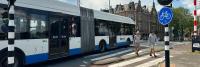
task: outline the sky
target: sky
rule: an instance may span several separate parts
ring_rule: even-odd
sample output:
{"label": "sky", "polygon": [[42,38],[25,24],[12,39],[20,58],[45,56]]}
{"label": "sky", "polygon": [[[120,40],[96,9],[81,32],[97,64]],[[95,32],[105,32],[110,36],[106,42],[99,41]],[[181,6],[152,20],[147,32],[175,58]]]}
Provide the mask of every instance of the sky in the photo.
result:
{"label": "sky", "polygon": [[[106,8],[108,8],[109,0],[80,0],[80,5],[83,7],[89,8],[93,9],[98,10]],[[177,8],[178,7],[183,7],[189,9],[191,13],[193,12],[194,8],[193,4],[193,0],[173,0],[173,7]],[[138,3],[138,0],[110,0],[111,2],[111,6],[114,7],[118,4],[127,4],[132,1],[135,1],[133,2]],[[143,5],[147,5],[147,7],[151,8],[152,6],[153,0],[141,0],[141,4]],[[77,0],[57,0],[60,1],[74,5],[77,5]],[[156,8],[158,11],[164,6],[159,5],[157,1],[158,0],[155,0]],[[200,4],[200,0],[197,1],[199,1],[198,4]],[[199,13],[200,15],[200,11],[198,11]]]}

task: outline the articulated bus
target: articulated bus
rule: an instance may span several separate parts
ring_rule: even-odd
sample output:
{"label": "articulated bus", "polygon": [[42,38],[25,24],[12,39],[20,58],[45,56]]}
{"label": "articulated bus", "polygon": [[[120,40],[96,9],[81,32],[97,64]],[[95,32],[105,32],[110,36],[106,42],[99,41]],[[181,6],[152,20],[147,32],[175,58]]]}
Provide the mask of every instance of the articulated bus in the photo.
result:
{"label": "articulated bus", "polygon": [[[15,4],[15,59],[15,63],[16,67],[20,67],[23,65],[32,64],[46,61],[60,58],[83,54],[95,51],[103,51],[119,47],[124,46],[130,45],[133,40],[133,36],[132,35],[134,31],[135,22],[131,19],[126,17],[116,15],[89,9],[83,7],[79,7],[71,5],[61,2],[53,0],[17,0]],[[7,23],[9,22],[3,22],[2,16],[0,14],[0,67],[7,67],[7,47],[8,43],[7,38],[7,28],[8,30]],[[5,8],[7,7],[7,0],[0,0],[0,13],[3,13]]]}

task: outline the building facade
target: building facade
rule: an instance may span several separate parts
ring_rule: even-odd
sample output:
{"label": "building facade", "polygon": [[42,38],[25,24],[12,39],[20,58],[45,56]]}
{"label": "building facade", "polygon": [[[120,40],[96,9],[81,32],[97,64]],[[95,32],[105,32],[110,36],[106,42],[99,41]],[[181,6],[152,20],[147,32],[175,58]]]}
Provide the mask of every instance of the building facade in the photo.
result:
{"label": "building facade", "polygon": [[154,1],[151,8],[146,7],[148,6],[143,6],[141,5],[141,1],[139,0],[138,3],[131,2],[128,4],[121,5],[121,4],[116,5],[116,7],[114,8],[109,9],[111,10],[111,14],[112,13],[123,16],[129,17],[133,19],[135,22],[136,20],[136,27],[135,25],[136,29],[135,27],[136,30],[134,31],[140,31],[141,34],[143,39],[147,39],[150,32],[155,32],[160,39],[162,40],[163,38],[164,30],[164,26],[163,26],[158,22],[157,17],[157,11],[155,7],[155,5]]}

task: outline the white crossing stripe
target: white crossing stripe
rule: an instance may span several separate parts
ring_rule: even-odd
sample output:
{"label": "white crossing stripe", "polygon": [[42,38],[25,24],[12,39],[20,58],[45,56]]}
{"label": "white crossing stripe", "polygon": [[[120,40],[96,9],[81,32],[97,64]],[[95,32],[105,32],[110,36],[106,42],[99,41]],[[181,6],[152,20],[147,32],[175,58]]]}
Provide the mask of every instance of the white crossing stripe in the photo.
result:
{"label": "white crossing stripe", "polygon": [[140,65],[134,66],[137,67],[150,67],[154,65],[158,64],[158,62],[160,62],[164,61],[165,58],[163,57],[161,58],[159,58],[152,61],[150,61],[146,63]]}
{"label": "white crossing stripe", "polygon": [[[108,67],[121,67],[125,66],[138,62],[152,57],[148,55],[145,56],[133,59],[126,61],[114,64],[109,65]],[[160,54],[155,54],[158,55]]]}
{"label": "white crossing stripe", "polygon": [[104,56],[93,59],[91,59],[91,61],[95,61],[104,59],[108,58],[119,55],[123,53],[129,52],[133,50],[134,49],[128,49],[130,50],[126,50],[112,54],[111,54]]}
{"label": "white crossing stripe", "polygon": [[14,57],[8,57],[8,64],[14,64]]}
{"label": "white crossing stripe", "polygon": [[[134,55],[136,53],[134,52],[130,53],[125,55]],[[143,52],[145,51],[139,51],[139,54]]]}
{"label": "white crossing stripe", "polygon": [[[104,55],[105,54],[109,54],[111,52],[116,52],[116,50],[112,50],[114,51],[110,51],[101,53],[90,55],[83,57],[86,58],[94,57],[99,56],[97,57]],[[121,49],[125,49],[127,48],[123,48]]]}

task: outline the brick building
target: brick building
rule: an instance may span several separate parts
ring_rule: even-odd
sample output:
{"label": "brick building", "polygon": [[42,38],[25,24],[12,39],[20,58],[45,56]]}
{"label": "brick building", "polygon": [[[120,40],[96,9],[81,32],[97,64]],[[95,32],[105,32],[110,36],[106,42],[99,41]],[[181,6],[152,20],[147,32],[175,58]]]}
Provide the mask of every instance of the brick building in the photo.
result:
{"label": "brick building", "polygon": [[162,39],[163,39],[164,30],[164,26],[163,26],[158,22],[157,17],[157,11],[155,7],[155,3],[153,1],[152,6],[151,8],[150,8],[146,6],[142,6],[141,3],[141,1],[139,0],[138,3],[130,2],[129,4],[125,4],[121,5],[121,4],[116,5],[116,7],[115,8],[111,8],[110,11],[110,12],[118,15],[130,17],[131,18],[135,21],[136,21],[136,27],[135,25],[136,29],[135,27],[136,30],[135,31],[139,30],[141,33],[144,39],[145,39],[149,36],[148,35],[151,31],[155,31],[156,32],[158,37]]}

